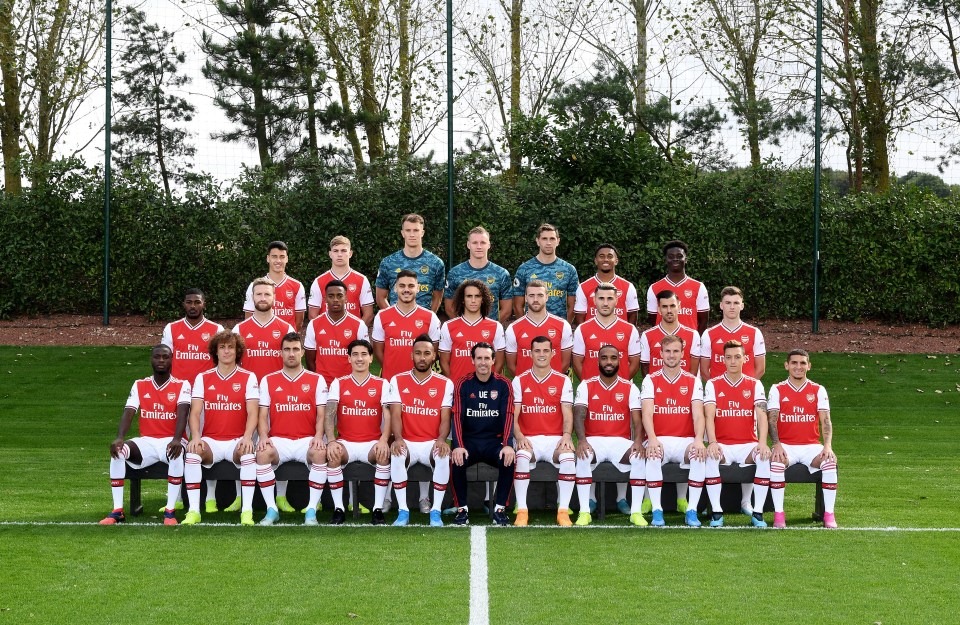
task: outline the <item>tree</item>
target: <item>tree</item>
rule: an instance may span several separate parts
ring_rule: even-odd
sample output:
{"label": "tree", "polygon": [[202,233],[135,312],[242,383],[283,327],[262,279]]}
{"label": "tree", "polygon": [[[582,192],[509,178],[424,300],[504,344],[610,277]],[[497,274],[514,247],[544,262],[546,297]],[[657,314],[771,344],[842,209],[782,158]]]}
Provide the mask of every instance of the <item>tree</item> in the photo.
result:
{"label": "tree", "polygon": [[112,131],[118,138],[112,145],[118,164],[123,167],[129,166],[139,159],[158,168],[167,198],[171,199],[170,178],[180,176],[180,169],[174,163],[177,157],[192,157],[196,149],[187,143],[188,131],[177,124],[192,121],[195,107],[171,91],[191,82],[188,76],[180,74],[180,67],[185,61],[185,55],[173,45],[173,33],[147,22],[143,11],[129,9],[123,21],[123,33],[128,43],[119,58],[122,68],[119,76],[127,89],[114,94],[118,107],[118,116],[112,124]]}

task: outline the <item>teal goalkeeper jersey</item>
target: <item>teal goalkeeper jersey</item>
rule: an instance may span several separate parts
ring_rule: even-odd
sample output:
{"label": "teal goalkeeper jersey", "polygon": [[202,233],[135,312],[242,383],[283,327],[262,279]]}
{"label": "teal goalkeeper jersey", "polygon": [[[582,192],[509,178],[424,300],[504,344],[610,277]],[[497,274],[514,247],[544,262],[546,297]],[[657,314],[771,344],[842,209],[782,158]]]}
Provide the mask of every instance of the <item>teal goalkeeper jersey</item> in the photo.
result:
{"label": "teal goalkeeper jersey", "polygon": [[548,264],[541,263],[535,256],[521,265],[516,272],[514,282],[514,296],[524,297],[527,283],[533,280],[539,280],[547,284],[547,311],[561,318],[566,319],[567,305],[567,296],[575,297],[579,284],[578,272],[573,265],[564,260],[559,258]]}
{"label": "teal goalkeeper jersey", "polygon": [[510,276],[506,270],[495,263],[489,262],[481,269],[474,269],[467,260],[451,269],[447,275],[446,286],[443,297],[452,299],[458,287],[466,280],[473,279],[481,281],[489,288],[493,296],[493,302],[489,317],[495,320],[499,319],[499,300],[510,300],[513,296],[513,288]]}
{"label": "teal goalkeeper jersey", "polygon": [[417,297],[417,304],[428,310],[432,310],[431,306],[433,291],[443,291],[445,284],[445,269],[443,261],[431,252],[424,250],[418,256],[411,258],[404,255],[402,249],[382,259],[380,264],[375,284],[376,288],[386,289],[388,293],[388,303],[393,306],[397,301],[397,295],[394,289],[397,273],[405,269],[411,270],[418,275],[419,291]]}

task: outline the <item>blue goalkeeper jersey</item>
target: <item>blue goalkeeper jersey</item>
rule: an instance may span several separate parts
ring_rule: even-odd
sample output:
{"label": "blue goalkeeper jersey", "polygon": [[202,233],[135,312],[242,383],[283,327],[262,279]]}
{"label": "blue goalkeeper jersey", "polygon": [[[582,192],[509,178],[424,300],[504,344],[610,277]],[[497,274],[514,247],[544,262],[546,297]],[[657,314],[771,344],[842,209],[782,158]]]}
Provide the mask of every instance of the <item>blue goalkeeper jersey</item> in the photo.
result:
{"label": "blue goalkeeper jersey", "polygon": [[559,258],[548,264],[541,263],[535,256],[519,267],[515,275],[513,296],[523,297],[528,282],[535,280],[543,281],[547,286],[547,311],[563,319],[567,319],[567,297],[575,297],[579,286],[579,280],[577,271],[573,265],[566,261]]}
{"label": "blue goalkeeper jersey", "polygon": [[417,274],[419,289],[417,296],[417,304],[426,309],[431,310],[433,291],[443,291],[445,284],[445,269],[443,261],[432,253],[424,249],[418,256],[412,258],[405,256],[402,249],[384,258],[381,262],[375,282],[375,287],[387,290],[389,305],[395,305],[398,297],[394,289],[397,274],[404,269],[410,270]]}
{"label": "blue goalkeeper jersey", "polygon": [[513,287],[509,273],[503,268],[492,262],[488,262],[482,269],[475,269],[466,261],[455,266],[448,272],[444,294],[445,298],[452,299],[458,287],[466,280],[473,279],[483,282],[490,290],[493,296],[493,301],[489,317],[495,320],[499,320],[499,300],[510,300],[513,296]]}
{"label": "blue goalkeeper jersey", "polygon": [[513,424],[514,406],[511,381],[498,374],[492,374],[486,382],[481,382],[473,372],[457,381],[454,394],[454,403],[452,411],[452,438],[453,448],[464,447],[464,441],[487,440],[497,440],[503,445],[513,446]]}

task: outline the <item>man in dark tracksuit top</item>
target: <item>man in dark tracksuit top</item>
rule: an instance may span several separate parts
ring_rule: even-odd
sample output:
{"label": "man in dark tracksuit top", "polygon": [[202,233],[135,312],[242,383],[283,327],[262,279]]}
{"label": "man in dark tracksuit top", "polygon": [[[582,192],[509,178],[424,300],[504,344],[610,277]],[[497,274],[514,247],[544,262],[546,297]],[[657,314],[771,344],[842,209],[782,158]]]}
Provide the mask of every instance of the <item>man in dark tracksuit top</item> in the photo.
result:
{"label": "man in dark tracksuit top", "polygon": [[481,342],[474,345],[471,351],[475,372],[458,380],[455,388],[452,415],[452,478],[455,502],[458,508],[454,523],[460,525],[468,524],[467,491],[467,467],[482,461],[499,468],[493,521],[499,525],[507,525],[509,521],[504,509],[512,488],[514,456],[513,423],[514,408],[511,383],[507,378],[493,372],[494,350],[490,344]]}

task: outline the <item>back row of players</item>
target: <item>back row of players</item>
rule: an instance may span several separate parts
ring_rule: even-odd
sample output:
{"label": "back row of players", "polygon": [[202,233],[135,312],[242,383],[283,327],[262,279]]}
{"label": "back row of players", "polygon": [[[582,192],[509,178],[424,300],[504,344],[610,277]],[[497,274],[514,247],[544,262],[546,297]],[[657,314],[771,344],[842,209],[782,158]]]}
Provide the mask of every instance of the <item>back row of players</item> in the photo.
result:
{"label": "back row of players", "polygon": [[[309,371],[319,373],[300,385],[300,393],[315,394],[313,402],[291,401],[271,404],[269,374],[277,378],[276,392],[288,390],[308,372],[296,370],[300,362],[298,353],[296,367],[288,366],[287,342],[302,322],[305,305],[302,285],[286,275],[287,247],[279,242],[271,243],[267,259],[270,269],[268,276],[254,281],[248,289],[245,308],[248,318],[233,329],[241,339],[233,343],[234,357],[224,372],[216,354],[218,347],[209,341],[223,328],[203,318],[204,301],[202,293],[194,289],[187,293],[184,303],[186,318],[166,326],[162,343],[170,348],[172,374],[175,379],[194,380],[190,421],[191,431],[196,434],[188,447],[185,469],[191,508],[184,522],[199,522],[199,513],[194,501],[199,495],[200,465],[209,465],[221,459],[233,459],[241,469],[241,522],[252,523],[252,493],[256,480],[265,475],[268,488],[274,484],[272,467],[282,461],[300,459],[311,467],[311,503],[306,521],[315,520],[315,486],[342,484],[342,464],[354,460],[367,461],[377,466],[375,522],[382,521],[381,505],[392,475],[397,490],[402,523],[406,521],[406,498],[400,490],[406,481],[405,472],[387,465],[391,450],[385,442],[349,440],[351,427],[343,422],[343,416],[372,416],[368,408],[353,408],[360,412],[331,415],[327,402],[340,403],[339,387],[344,384],[356,385],[358,372],[369,377],[369,362],[359,371],[349,345],[381,362],[385,393],[372,393],[384,398],[384,415],[389,414],[388,405],[397,405],[400,410],[393,428],[370,419],[361,437],[371,436],[376,425],[377,437],[394,435],[393,457],[411,458],[398,431],[404,427],[399,422],[405,414],[432,415],[438,426],[442,412],[452,406],[438,406],[432,410],[416,404],[408,406],[402,391],[396,384],[398,375],[413,375],[419,387],[432,378],[429,368],[422,372],[427,377],[414,375],[420,369],[416,347],[423,337],[430,341],[434,359],[439,346],[439,363],[443,374],[461,382],[478,375],[475,349],[477,345],[488,345],[492,361],[487,373],[498,377],[503,365],[515,377],[511,390],[516,400],[517,424],[504,428],[498,444],[513,451],[516,441],[524,442],[517,448],[517,488],[538,456],[557,464],[561,474],[560,493],[563,500],[565,476],[573,478],[571,429],[561,407],[571,403],[563,400],[572,396],[569,378],[557,372],[566,372],[570,364],[584,385],[600,383],[605,391],[610,391],[607,383],[628,385],[608,398],[612,402],[629,407],[616,420],[605,412],[610,406],[604,403],[577,419],[578,427],[578,455],[581,460],[609,460],[631,471],[631,484],[636,488],[652,471],[649,455],[659,449],[660,461],[691,462],[691,508],[686,518],[690,525],[698,524],[695,504],[704,481],[696,467],[707,467],[706,446],[673,441],[670,449],[650,444],[656,441],[652,423],[645,429],[639,420],[626,415],[635,410],[640,415],[639,404],[632,406],[640,391],[629,381],[641,368],[645,375],[644,390],[650,380],[650,399],[655,402],[657,414],[678,415],[687,425],[678,428],[701,442],[706,431],[710,442],[716,442],[704,428],[703,405],[703,388],[697,374],[707,380],[708,406],[717,404],[717,397],[709,394],[720,378],[724,383],[739,386],[742,375],[751,376],[743,389],[743,398],[754,397],[756,410],[739,408],[741,401],[731,408],[714,411],[714,415],[748,419],[753,441],[750,450],[738,449],[719,454],[716,459],[758,465],[758,482],[770,483],[769,451],[765,444],[767,425],[763,387],[755,380],[763,374],[765,350],[760,330],[739,321],[744,299],[738,289],[729,286],[721,294],[722,323],[705,330],[708,313],[706,288],[685,275],[686,245],[676,240],[663,247],[669,275],[649,289],[648,310],[656,325],[640,335],[635,325],[638,309],[636,291],[632,284],[615,274],[618,253],[612,245],[600,245],[595,256],[598,274],[581,284],[577,284],[576,269],[555,256],[560,237],[553,226],[542,225],[536,237],[541,253],[520,267],[512,287],[505,271],[488,261],[489,235],[481,228],[472,229],[468,241],[471,259],[452,270],[446,284],[445,308],[450,320],[441,326],[435,312],[439,306],[444,279],[442,261],[422,248],[423,224],[420,216],[408,215],[402,223],[405,248],[383,260],[378,275],[376,297],[381,310],[373,320],[372,347],[364,348],[368,325],[373,315],[373,299],[367,278],[349,269],[350,241],[344,237],[335,237],[331,243],[332,269],[314,280],[309,301],[309,322],[301,345]],[[820,448],[813,454],[807,448],[788,456],[784,452],[773,428],[775,447],[773,471],[795,461],[803,462],[813,469],[824,468],[824,483],[832,495],[827,473],[832,468],[831,478],[835,487],[835,459],[830,448],[829,411],[825,391],[802,376],[795,380],[789,363],[791,391],[805,392],[806,400],[814,396],[812,418],[802,417],[811,427],[801,437],[805,444]],[[122,517],[122,481],[124,462],[137,466],[151,463],[175,452],[176,445],[164,446],[165,453],[152,453],[149,463],[137,447],[124,442],[123,437],[136,410],[141,407],[141,434],[147,410],[143,408],[143,391],[149,395],[148,378],[135,385],[121,424],[121,431],[111,450],[117,467],[111,466],[111,479],[119,482],[119,502],[116,483],[114,487],[115,510],[105,521]],[[431,511],[431,524],[439,523],[438,492],[441,502],[447,479],[438,482],[437,467],[449,464],[435,459],[446,457],[444,446],[449,427],[448,418],[445,432],[441,432],[443,441],[435,435],[419,442],[431,442],[431,450],[421,450],[415,455],[423,462],[434,466],[434,505],[422,497],[422,509]],[[621,428],[626,425],[625,436],[613,437],[633,441],[639,431],[646,434],[622,454],[610,452],[618,445],[603,447],[603,453],[594,454],[588,423],[612,421]],[[299,445],[281,451],[265,441],[292,440],[275,432],[278,422],[287,423],[277,413],[302,411],[309,404],[317,409],[316,419],[300,417],[298,426],[310,430],[311,437],[302,436]],[[223,408],[243,413],[243,402],[230,400],[230,390],[239,398],[246,397],[249,418],[237,420],[231,432],[221,432],[211,425],[211,415]],[[524,384],[546,389],[548,396],[559,401],[556,410],[533,405],[525,412],[523,407]],[[654,480],[656,487],[650,489],[654,524],[662,524],[662,510],[659,505],[659,480]],[[684,391],[660,407],[656,399],[662,383]],[[539,436],[557,436],[556,444],[549,454],[541,447],[533,449],[528,442]],[[540,423],[535,428],[557,430],[551,434],[523,433],[523,414]],[[537,366],[536,342],[549,343],[549,361]],[[724,346],[738,348],[741,356],[736,372],[732,370]],[[643,492],[635,493],[631,519],[636,524],[646,524],[638,510]],[[232,379],[240,359],[250,372],[246,384]],[[342,520],[342,491],[334,488],[336,510],[333,521]],[[270,490],[266,523],[276,521],[277,511]],[[186,420],[174,410],[166,412],[169,427],[171,419],[186,426]],[[774,502],[779,489],[781,505],[777,510],[775,525],[782,525],[782,489],[775,488]],[[443,401],[449,393],[433,388],[429,400]],[[675,363],[664,355],[664,347],[673,345],[678,357]],[[254,454],[252,435],[255,429],[261,429],[258,453]],[[510,318],[512,307],[519,318],[504,331],[501,324]],[[616,368],[610,373],[609,361],[613,355],[603,356],[605,346],[608,352],[616,352]],[[588,479],[580,476],[582,462],[577,462],[576,481],[588,485]],[[165,522],[176,522],[172,506],[167,505]],[[834,525],[832,505],[827,505],[826,525]],[[600,396],[584,390],[584,406]],[[563,505],[558,520],[562,525],[570,524]],[[521,505],[517,523],[526,524],[525,505]],[[171,494],[178,482],[171,462]],[[560,377],[546,385],[542,373]],[[746,436],[747,428],[733,428],[739,438]],[[749,485],[745,485],[744,506],[749,506]],[[761,511],[753,516],[754,524],[763,524]],[[544,425],[544,414],[556,417],[549,426]],[[824,426],[824,446],[819,446],[821,422]],[[576,296],[568,296],[571,279],[576,288]],[[172,393],[167,392],[168,403],[177,406]],[[677,399],[685,406],[673,409],[671,402]],[[578,322],[575,333],[571,331],[571,317]],[[619,503],[626,506],[624,484]],[[353,446],[358,442],[373,444],[370,448]],[[151,386],[157,387],[157,396],[161,395],[155,375]],[[589,524],[589,512],[578,520]],[[804,354],[794,354],[802,358],[809,367],[809,358]],[[331,416],[336,427],[327,432]],[[217,367],[208,371],[211,356]],[[789,417],[787,423],[797,423],[797,417]],[[734,444],[744,446],[752,441],[738,441]],[[386,382],[391,380],[395,383],[391,391]],[[326,440],[337,441],[337,445],[326,445]],[[417,270],[406,269],[403,265],[413,265]],[[421,352],[420,361],[430,359]],[[569,459],[562,451],[569,447]],[[707,476],[708,493],[712,478]],[[326,407],[326,420],[320,413]],[[637,459],[645,460],[639,469]],[[719,503],[715,501],[714,510],[716,515]],[[336,455],[337,465],[329,460]],[[411,356],[415,366],[410,370]],[[741,389],[732,388],[729,395]]]}

